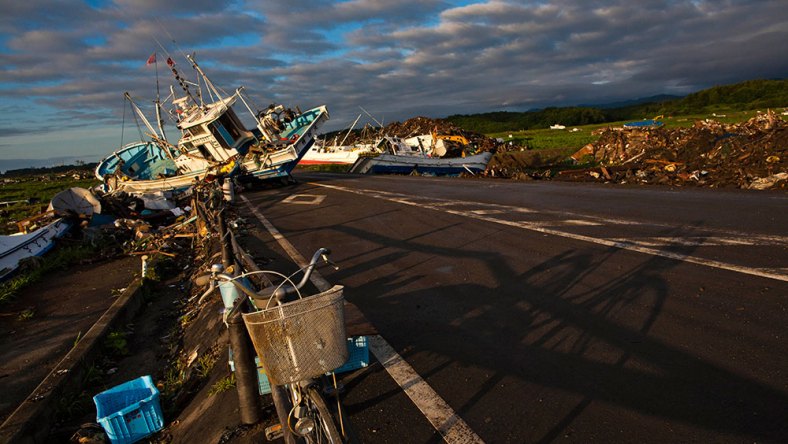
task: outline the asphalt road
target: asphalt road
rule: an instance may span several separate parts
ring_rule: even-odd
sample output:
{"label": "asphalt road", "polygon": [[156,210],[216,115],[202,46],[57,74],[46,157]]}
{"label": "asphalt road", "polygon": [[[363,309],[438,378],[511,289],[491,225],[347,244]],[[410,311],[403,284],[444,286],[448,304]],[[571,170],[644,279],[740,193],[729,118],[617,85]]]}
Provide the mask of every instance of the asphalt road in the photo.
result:
{"label": "asphalt road", "polygon": [[[323,270],[326,280],[346,285],[346,296],[375,324],[381,336],[456,414],[448,422],[462,421],[485,442],[784,442],[788,439],[788,210],[786,194],[714,190],[605,186],[583,184],[396,177],[369,177],[300,173],[298,186],[243,194],[301,254],[308,257],[318,246],[330,247],[341,270]],[[349,381],[346,403],[363,442],[440,442],[441,436],[379,362]]]}

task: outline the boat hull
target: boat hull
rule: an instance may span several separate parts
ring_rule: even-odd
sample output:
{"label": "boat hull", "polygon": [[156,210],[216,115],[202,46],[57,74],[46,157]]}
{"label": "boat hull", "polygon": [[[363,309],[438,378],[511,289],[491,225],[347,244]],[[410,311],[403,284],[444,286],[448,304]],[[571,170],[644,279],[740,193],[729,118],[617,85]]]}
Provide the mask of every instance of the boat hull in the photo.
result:
{"label": "boat hull", "polygon": [[302,159],[299,163],[301,165],[324,165],[328,164],[343,165],[351,165],[357,161],[360,156],[373,152],[372,146],[365,147],[361,146],[333,147],[324,148],[314,146],[307,151]]}
{"label": "boat hull", "polygon": [[487,152],[462,158],[437,158],[383,154],[373,157],[359,159],[350,170],[351,173],[368,174],[407,174],[416,173],[440,175],[456,175],[469,172],[474,174],[484,171],[492,156],[492,153]]}
{"label": "boat hull", "polygon": [[22,234],[6,236],[0,236],[0,281],[9,277],[18,267],[20,261],[28,257],[44,255],[54,244],[54,240],[65,232],[70,227],[69,223],[62,219],[58,219],[48,225],[28,234]]}

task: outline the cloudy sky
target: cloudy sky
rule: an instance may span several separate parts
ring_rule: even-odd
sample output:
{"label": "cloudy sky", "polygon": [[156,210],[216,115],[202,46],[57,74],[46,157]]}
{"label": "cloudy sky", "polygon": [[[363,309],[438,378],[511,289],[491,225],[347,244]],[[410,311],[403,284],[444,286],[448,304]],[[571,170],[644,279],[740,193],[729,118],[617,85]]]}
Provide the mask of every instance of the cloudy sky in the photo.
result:
{"label": "cloudy sky", "polygon": [[[359,0],[339,1],[317,0],[117,0],[111,1],[3,0],[0,29],[0,170],[4,160],[79,156],[92,161],[140,137],[127,112],[125,130],[123,92],[128,90],[141,106],[155,98],[156,69],[144,63],[156,51],[160,62],[171,56],[186,78],[196,78],[182,55],[193,52],[214,83],[229,91],[242,84],[259,106],[275,101],[305,109],[326,103],[333,117],[325,129],[347,127],[364,108],[384,123],[416,116],[444,117],[451,114],[502,110],[521,111],[540,107],[609,102],[661,94],[684,94],[711,86],[758,78],[785,78],[788,74],[788,1],[568,0],[524,1]],[[165,90],[172,81],[165,64],[159,63],[159,77]]]}

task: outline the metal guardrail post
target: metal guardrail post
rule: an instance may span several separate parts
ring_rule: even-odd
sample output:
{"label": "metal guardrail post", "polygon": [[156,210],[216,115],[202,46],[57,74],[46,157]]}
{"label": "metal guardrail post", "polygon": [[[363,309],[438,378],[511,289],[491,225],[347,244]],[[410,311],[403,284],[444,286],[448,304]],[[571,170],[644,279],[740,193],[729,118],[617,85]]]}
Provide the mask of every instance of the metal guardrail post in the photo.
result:
{"label": "metal guardrail post", "polygon": [[[258,391],[257,370],[254,364],[254,351],[241,315],[243,310],[239,310],[227,320],[228,324],[228,333],[230,345],[234,355],[236,382],[236,389],[239,401],[239,411],[240,419],[243,424],[255,424],[262,419],[260,396]],[[222,256],[222,263],[226,270],[235,262],[232,250],[231,237],[228,230],[223,211],[219,211],[217,215]]]}
{"label": "metal guardrail post", "polygon": [[258,386],[257,370],[254,361],[255,354],[245,326],[239,314],[228,319],[228,329],[230,345],[233,351],[236,381],[236,387],[238,395],[240,421],[244,424],[254,424],[262,420],[262,411]]}

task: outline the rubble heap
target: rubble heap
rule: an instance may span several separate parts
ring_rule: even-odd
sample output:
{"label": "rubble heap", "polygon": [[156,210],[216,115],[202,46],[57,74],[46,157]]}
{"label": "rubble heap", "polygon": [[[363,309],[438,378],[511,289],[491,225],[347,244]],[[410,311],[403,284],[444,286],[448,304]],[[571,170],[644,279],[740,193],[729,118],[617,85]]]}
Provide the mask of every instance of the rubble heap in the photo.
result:
{"label": "rubble heap", "polygon": [[[430,134],[435,131],[440,135],[459,135],[463,136],[470,141],[472,146],[476,152],[487,151],[492,151],[496,149],[498,145],[496,141],[481,134],[465,130],[452,124],[448,121],[443,119],[435,119],[419,116],[407,120],[403,122],[394,122],[385,126],[379,133],[388,136],[394,136],[404,138],[414,137],[413,136]],[[355,137],[352,135],[345,141],[349,144],[359,141],[360,137]]]}
{"label": "rubble heap", "polygon": [[749,189],[785,189],[788,181],[788,123],[771,111],[759,115],[744,123],[727,125],[713,120],[697,121],[691,128],[621,129],[608,128],[603,130],[598,141],[583,148],[572,157],[579,161],[590,156],[602,167],[585,170],[566,171],[559,174],[562,178],[573,179],[589,178],[624,183],[654,183],[678,185],[691,184],[713,187],[733,187]]}

